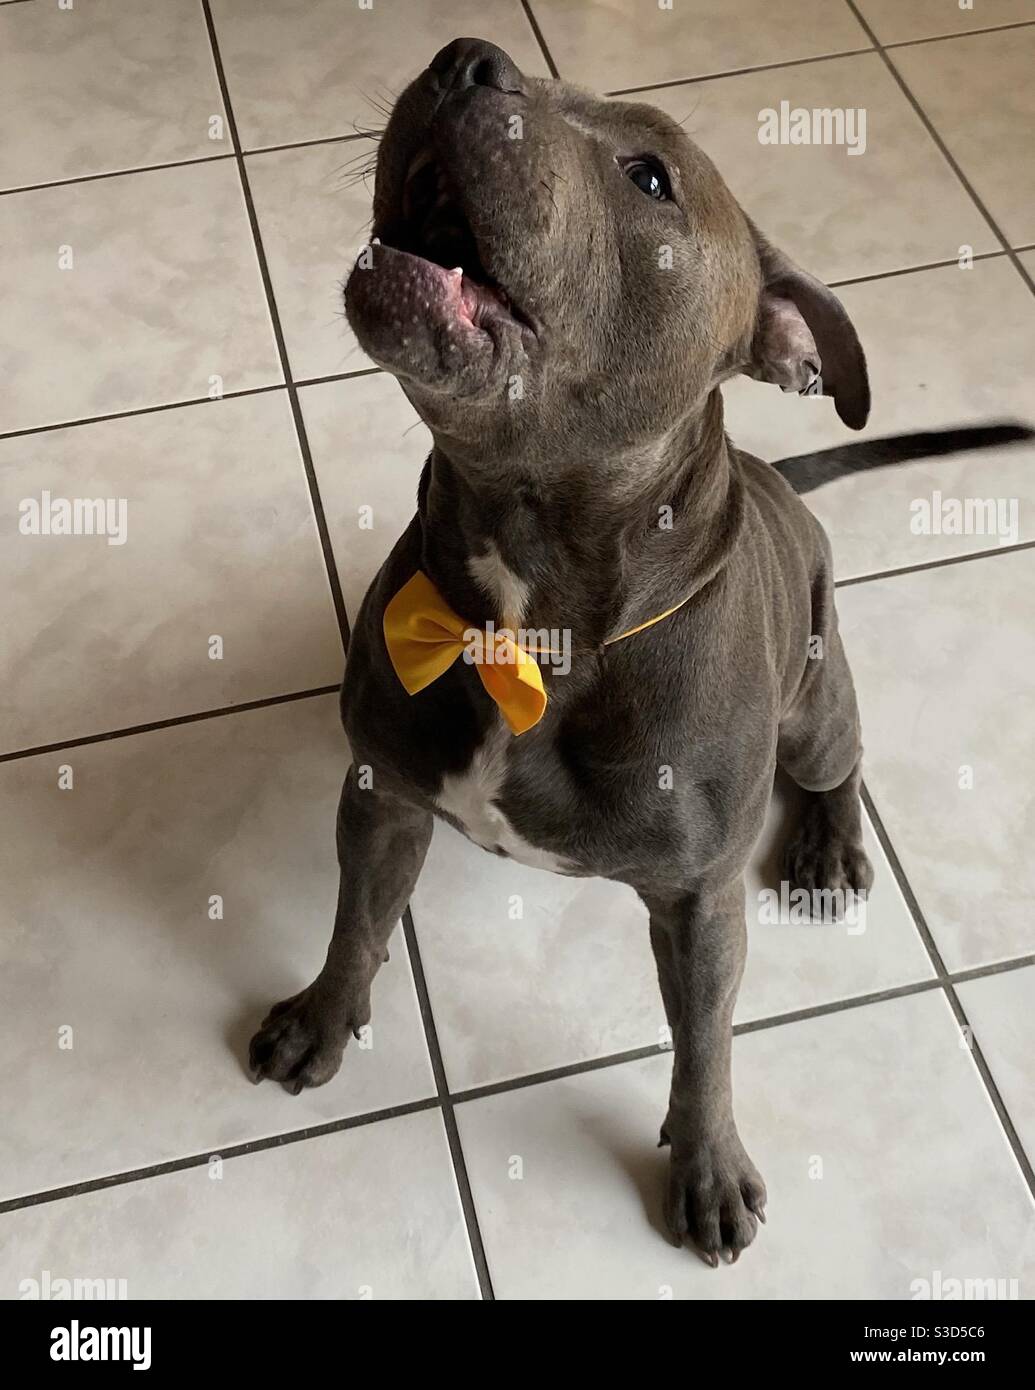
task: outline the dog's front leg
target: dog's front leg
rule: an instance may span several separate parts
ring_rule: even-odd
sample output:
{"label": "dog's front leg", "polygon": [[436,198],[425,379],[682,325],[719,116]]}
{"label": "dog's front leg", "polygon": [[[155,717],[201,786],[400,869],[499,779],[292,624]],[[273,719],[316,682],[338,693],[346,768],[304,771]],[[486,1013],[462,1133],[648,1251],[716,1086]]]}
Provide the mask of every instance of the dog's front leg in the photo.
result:
{"label": "dog's front leg", "polygon": [[392,795],[360,787],[353,766],[345,778],[337,815],[337,848],[340,871],[340,884],[332,939],[323,968],[310,986],[299,994],[274,1006],[250,1043],[249,1061],[255,1081],[269,1078],[283,1082],[293,1093],[328,1082],[339,1069],[346,1041],[371,1020],[370,991],[373,978],[386,957],[386,943],[407,902],[425,857],[432,831],[433,815]]}
{"label": "dog's front leg", "polygon": [[643,895],[651,915],[651,935],[666,1012],[673,1035],[674,1063],[669,1107],[661,1138],[672,1146],[665,1218],[675,1241],[689,1236],[708,1263],[717,1266],[720,1252],[728,1249],[732,1263],[756,1235],[757,1219],[765,1220],[766,1187],[740,1142],[733,1117],[731,1082],[732,1015],[746,955],[743,883],[738,881],[719,890],[702,889],[673,898]]}

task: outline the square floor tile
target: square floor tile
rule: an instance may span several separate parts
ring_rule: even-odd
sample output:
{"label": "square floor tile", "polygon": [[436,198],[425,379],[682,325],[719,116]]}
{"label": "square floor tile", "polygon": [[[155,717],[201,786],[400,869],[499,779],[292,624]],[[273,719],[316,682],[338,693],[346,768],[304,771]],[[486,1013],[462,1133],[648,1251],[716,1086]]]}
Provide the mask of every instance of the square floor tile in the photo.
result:
{"label": "square floor tile", "polygon": [[941,992],[904,998],[757,1032],[735,1040],[734,1083],[739,1132],[769,1186],[768,1223],[736,1266],[709,1270],[690,1250],[673,1248],[661,1234],[661,1203],[668,1157],[655,1147],[667,1100],[670,1059],[651,1058],[460,1104],[456,1112],[496,1297],[507,1299],[594,1299],[881,1298],[902,1300],[917,1296],[917,1280],[952,1277],[1017,1279],[1021,1298],[1035,1295],[1035,1230],[1030,1196]]}
{"label": "square floor tile", "polygon": [[372,210],[373,177],[355,182],[355,172],[376,153],[376,146],[366,140],[337,142],[248,156],[247,170],[288,352],[292,376],[296,381],[368,368],[374,365],[358,345],[344,316],[343,285],[368,237]]}
{"label": "square floor tile", "polygon": [[9,188],[230,152],[231,148],[202,7],[194,0],[95,0],[59,7],[56,0],[0,7],[0,127],[5,131],[0,153],[0,188]]}
{"label": "square floor tile", "polygon": [[365,7],[336,0],[213,0],[212,7],[223,62],[243,146],[247,149],[356,133],[357,129],[384,126],[383,104],[391,102],[449,41],[464,34],[482,36],[505,48],[522,69],[534,75],[549,76],[520,0],[434,0],[434,4],[397,4],[380,1]]}
{"label": "square floor tile", "polygon": [[[0,508],[10,535],[0,550],[4,619],[0,629],[0,665],[6,674],[0,690],[0,752],[33,747],[339,682],[344,657],[286,392],[277,391],[0,440]],[[22,534],[35,515],[80,499],[101,499],[112,516],[114,534]],[[222,657],[213,657],[212,637],[222,638]],[[120,531],[120,502],[124,502],[124,531]]]}
{"label": "square floor tile", "polygon": [[1035,927],[1030,906],[1035,890],[1035,861],[1031,855],[1032,785],[1035,774],[1035,698],[1030,674],[1035,667],[1035,632],[1031,620],[1031,596],[1035,582],[1035,552],[1026,550],[888,578],[844,589],[837,595],[842,629],[860,700],[867,782],[878,812],[950,971],[1035,952]]}
{"label": "square floor tile", "polygon": [[725,0],[701,0],[664,7],[638,0],[535,0],[534,11],[562,79],[609,91],[870,47],[869,39],[846,5],[825,6],[821,22],[817,22],[815,7],[800,0],[785,0],[777,7],[763,0],[740,0],[733,6]]}
{"label": "square floor tile", "polygon": [[1031,130],[1035,121],[1035,90],[1030,77],[1035,65],[1035,25],[1007,31],[984,33],[891,51],[891,59],[966,175],[1013,246],[1035,241],[1035,162],[1032,158]]}
{"label": "square floor tile", "polygon": [[[5,1121],[0,1142],[0,1197],[5,1198],[128,1170],[435,1094],[402,933],[392,937],[391,959],[375,983],[371,1047],[350,1043],[342,1070],[330,1084],[294,1097],[272,1082],[254,1086],[246,1070],[247,1042],[271,1004],[304,988],[323,964],[336,902],[335,810],[349,755],[338,721],[336,696],[325,696],[212,719],[9,763],[0,768],[4,832],[0,845],[4,892],[1,979],[7,1058],[1,1090]],[[61,769],[71,768],[72,789],[59,789]]]}
{"label": "square floor tile", "polygon": [[982,0],[966,8],[955,0],[892,0],[856,0],[857,7],[881,43],[893,43],[959,33],[976,28],[983,29],[1033,20],[1031,0]]}
{"label": "square floor tile", "polygon": [[[829,400],[784,395],[775,388],[740,377],[724,387],[727,427],[736,445],[770,461],[890,435],[1009,421],[1035,426],[1028,364],[1035,359],[1035,299],[1006,257],[976,262],[971,270],[947,267],[844,287],[837,292],[851,316],[867,354],[873,401],[870,423],[861,433],[843,427]],[[840,579],[1035,539],[1035,445],[1028,443],[896,464],[834,480],[804,498],[832,538],[836,574]],[[932,505],[936,492],[944,499],[1002,498],[1018,500],[1015,532],[1007,509],[1001,535],[976,530],[959,536],[931,526],[923,534],[922,500]]]}
{"label": "square floor tile", "polygon": [[24,1281],[61,1278],[124,1279],[128,1299],[476,1299],[478,1290],[441,1119],[437,1112],[411,1115],[224,1160],[221,1168],[205,1165],[5,1214],[0,1270],[0,1297],[26,1297]]}
{"label": "square floor tile", "polygon": [[1035,1096],[1032,1089],[1032,1059],[1035,1055],[1035,968],[1029,967],[999,973],[963,983],[956,987],[976,1042],[985,1058],[1004,1103],[1028,1155],[1035,1156]]}
{"label": "square floor tile", "polygon": [[[977,253],[1001,249],[1000,245],[876,52],[641,93],[637,98],[667,111],[712,159],[743,206],[769,238],[811,272],[825,281],[841,280],[956,258],[961,243],[971,244]],[[865,112],[865,127],[845,128],[862,153],[851,153],[848,144],[761,144],[760,112],[779,111],[783,101],[807,110],[837,108]]]}
{"label": "square floor tile", "polygon": [[[446,825],[436,824],[432,847],[412,898],[413,914],[450,1088],[460,1090],[647,1045],[667,1046],[665,1021],[649,939],[647,912],[631,888],[598,879],[564,878],[489,855]],[[861,919],[849,925],[775,925],[762,891],[779,892],[781,850],[792,827],[793,795],[781,786],[748,874],[745,909],[749,926],[748,964],[736,1011],[738,1024],[932,976],[928,958],[874,835],[866,824],[866,846],[876,869],[876,883]]]}
{"label": "square floor tile", "polygon": [[0,296],[6,321],[0,361],[5,387],[4,430],[16,430],[267,385],[282,377],[235,162],[215,161],[12,194],[0,198]]}
{"label": "square floor tile", "polygon": [[416,512],[417,489],[422,466],[431,449],[431,437],[392,376],[379,374],[301,389],[299,394],[347,610],[354,617],[373,578]]}

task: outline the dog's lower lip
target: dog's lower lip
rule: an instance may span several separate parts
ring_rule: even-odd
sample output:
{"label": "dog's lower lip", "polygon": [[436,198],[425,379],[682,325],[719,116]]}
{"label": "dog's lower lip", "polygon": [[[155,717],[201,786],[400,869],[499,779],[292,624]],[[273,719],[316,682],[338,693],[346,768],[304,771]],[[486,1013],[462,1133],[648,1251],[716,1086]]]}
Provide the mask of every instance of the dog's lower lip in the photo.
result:
{"label": "dog's lower lip", "polygon": [[401,252],[453,276],[460,275],[460,302],[474,327],[482,329],[489,319],[509,319],[522,333],[537,337],[537,331],[530,319],[517,307],[504,287],[495,280],[485,281],[469,274],[462,265],[447,267],[404,246],[395,246],[393,237],[373,236],[370,244]]}

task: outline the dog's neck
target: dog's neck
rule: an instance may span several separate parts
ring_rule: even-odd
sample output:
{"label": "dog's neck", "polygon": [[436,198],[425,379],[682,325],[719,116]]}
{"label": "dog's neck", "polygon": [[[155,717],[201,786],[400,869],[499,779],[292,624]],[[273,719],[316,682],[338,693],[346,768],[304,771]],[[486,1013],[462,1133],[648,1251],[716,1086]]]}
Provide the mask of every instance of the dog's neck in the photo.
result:
{"label": "dog's neck", "polygon": [[663,440],[631,457],[580,460],[567,453],[547,470],[539,460],[534,472],[519,460],[503,465],[497,457],[486,469],[437,440],[421,481],[422,566],[453,609],[474,626],[493,620],[498,626],[570,630],[575,648],[594,647],[674,606],[711,580],[724,564],[742,521],[743,489],[724,434],[721,394],[715,389],[701,410]]}

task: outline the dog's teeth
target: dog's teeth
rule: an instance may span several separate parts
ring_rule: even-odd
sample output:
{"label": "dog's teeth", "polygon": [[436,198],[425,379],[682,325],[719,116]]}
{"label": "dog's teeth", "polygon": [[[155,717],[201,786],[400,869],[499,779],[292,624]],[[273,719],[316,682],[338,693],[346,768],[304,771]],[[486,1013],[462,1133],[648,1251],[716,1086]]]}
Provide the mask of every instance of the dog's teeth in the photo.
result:
{"label": "dog's teeth", "polygon": [[462,266],[458,266],[450,270],[450,274],[455,277],[463,277],[463,270]]}
{"label": "dog's teeth", "polygon": [[382,244],[380,237],[372,237],[370,244],[372,246],[377,246]]}

